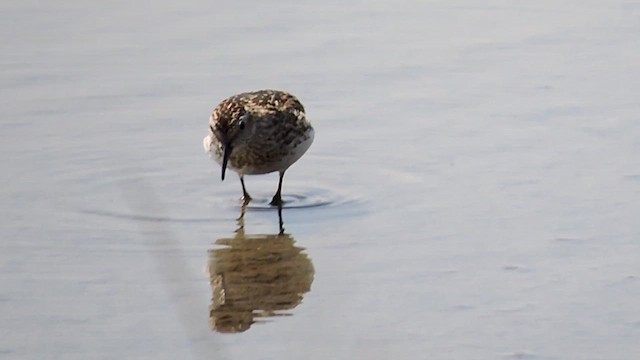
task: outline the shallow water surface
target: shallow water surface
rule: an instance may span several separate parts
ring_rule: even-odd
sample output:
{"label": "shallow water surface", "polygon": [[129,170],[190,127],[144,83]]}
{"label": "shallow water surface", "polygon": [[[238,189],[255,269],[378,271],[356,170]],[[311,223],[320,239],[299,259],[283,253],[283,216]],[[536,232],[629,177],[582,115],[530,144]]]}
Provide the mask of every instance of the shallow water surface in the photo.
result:
{"label": "shallow water surface", "polygon": [[[2,41],[0,156],[3,165],[0,210],[0,358],[5,359],[361,359],[630,359],[637,353],[640,336],[640,138],[639,7],[625,1],[572,1],[557,3],[452,1],[267,3],[257,1],[214,3],[195,0],[184,3],[118,2],[101,3],[20,1],[2,4]],[[265,88],[285,89],[299,96],[316,131],[315,142],[305,156],[287,171],[282,192],[287,205],[281,213],[265,205],[277,188],[277,174],[246,177],[248,191],[257,199],[242,211],[240,182],[232,176],[220,182],[220,169],[201,149],[209,114],[218,101],[234,93]]]}

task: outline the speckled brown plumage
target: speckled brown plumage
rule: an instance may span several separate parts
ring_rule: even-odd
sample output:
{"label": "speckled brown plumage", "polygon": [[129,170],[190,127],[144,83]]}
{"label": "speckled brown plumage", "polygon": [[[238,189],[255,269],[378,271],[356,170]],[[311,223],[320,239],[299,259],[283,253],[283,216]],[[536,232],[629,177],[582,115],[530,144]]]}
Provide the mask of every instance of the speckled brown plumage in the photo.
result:
{"label": "speckled brown plumage", "polygon": [[[224,179],[225,166],[238,173],[241,179],[245,201],[250,198],[244,186],[243,175],[262,174],[278,171],[282,177],[287,168],[300,158],[313,142],[314,130],[306,118],[304,107],[296,97],[286,92],[274,90],[262,90],[234,95],[222,101],[214,110],[210,118],[210,133],[204,140],[204,147],[211,157],[223,166],[222,178]],[[280,189],[271,203],[280,204]]]}

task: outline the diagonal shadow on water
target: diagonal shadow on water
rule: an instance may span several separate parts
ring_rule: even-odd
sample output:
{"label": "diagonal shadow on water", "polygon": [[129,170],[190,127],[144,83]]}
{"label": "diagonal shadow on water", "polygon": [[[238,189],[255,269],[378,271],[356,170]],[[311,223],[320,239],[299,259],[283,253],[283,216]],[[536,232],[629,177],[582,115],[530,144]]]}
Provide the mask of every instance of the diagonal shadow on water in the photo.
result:
{"label": "diagonal shadow on water", "polygon": [[305,293],[309,292],[314,278],[314,269],[310,258],[303,252],[303,248],[295,246],[293,235],[284,232],[282,216],[282,208],[278,209],[279,226],[280,230],[278,234],[247,234],[245,230],[244,217],[247,209],[244,205],[237,220],[238,226],[233,237],[219,239],[214,243],[225,247],[208,250],[208,266],[212,295],[210,309],[210,325],[213,332],[232,333],[244,332],[261,319],[271,317],[292,315],[286,311],[294,309],[301,303]]}

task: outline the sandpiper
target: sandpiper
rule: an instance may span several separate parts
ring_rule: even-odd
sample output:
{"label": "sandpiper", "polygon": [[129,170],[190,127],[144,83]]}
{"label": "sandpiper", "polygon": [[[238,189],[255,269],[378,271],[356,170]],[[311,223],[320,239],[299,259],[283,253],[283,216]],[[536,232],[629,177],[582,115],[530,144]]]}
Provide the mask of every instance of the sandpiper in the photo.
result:
{"label": "sandpiper", "polygon": [[278,188],[270,203],[274,206],[282,206],[281,188],[285,171],[303,155],[313,142],[314,129],[306,118],[304,107],[296,97],[286,92],[274,90],[261,90],[259,91],[242,93],[225,99],[214,109],[209,121],[209,133],[203,140],[205,151],[222,166],[222,180],[224,180],[227,167],[239,174],[242,187],[244,203],[248,203],[251,199],[245,187],[244,176],[269,173],[279,171],[279,181]]}

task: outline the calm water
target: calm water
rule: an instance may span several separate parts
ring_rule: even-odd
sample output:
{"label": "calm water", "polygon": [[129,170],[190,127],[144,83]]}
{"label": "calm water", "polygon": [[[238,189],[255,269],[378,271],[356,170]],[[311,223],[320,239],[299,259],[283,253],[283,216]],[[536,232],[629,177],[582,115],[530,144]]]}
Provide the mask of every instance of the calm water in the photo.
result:
{"label": "calm water", "polygon": [[[193,1],[165,4],[150,1],[66,2],[18,1],[2,3],[0,158],[2,162],[0,215],[0,359],[631,359],[638,355],[640,338],[640,71],[640,5],[630,1],[501,2],[450,1],[270,3]],[[209,113],[219,100],[235,93],[264,88],[286,89],[300,97],[317,132],[310,152],[287,172],[283,193],[297,204],[323,204],[315,207],[283,209],[284,235],[279,235],[278,212],[249,208],[239,224],[241,186],[234,177],[220,183],[219,169],[201,150]],[[277,175],[246,178],[248,190],[259,199],[268,199],[276,189]]]}

